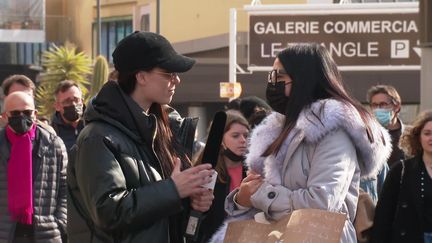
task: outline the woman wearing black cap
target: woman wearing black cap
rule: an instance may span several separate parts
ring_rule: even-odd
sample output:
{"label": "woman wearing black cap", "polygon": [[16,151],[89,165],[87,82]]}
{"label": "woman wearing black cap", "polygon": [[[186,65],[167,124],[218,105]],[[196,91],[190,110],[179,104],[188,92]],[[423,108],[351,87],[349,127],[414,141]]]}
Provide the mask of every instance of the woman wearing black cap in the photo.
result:
{"label": "woman wearing black cap", "polygon": [[[176,53],[168,41],[158,34],[147,32],[136,32],[121,40],[113,53],[114,64],[118,74],[117,82],[109,81],[89,104],[84,117],[87,124],[77,139],[76,157],[68,166],[68,180],[70,201],[68,211],[68,234],[70,242],[153,242],[158,243],[169,242],[173,243],[182,242],[184,225],[189,208],[204,212],[209,209],[213,198],[212,193],[201,186],[210,181],[211,167],[208,163],[191,168],[189,157],[193,145],[183,141],[193,141],[194,126],[184,124],[192,121],[167,114],[164,105],[170,103],[176,87],[181,82],[178,73],[186,72],[193,66],[194,60]],[[176,137],[173,130],[187,138],[182,141]]]}
{"label": "woman wearing black cap", "polygon": [[360,176],[375,175],[390,153],[390,142],[388,134],[358,102],[351,98],[344,88],[336,65],[325,48],[318,44],[306,43],[290,45],[278,54],[268,78],[266,94],[269,105],[276,111],[272,113],[252,131],[249,150],[246,161],[249,167],[249,174],[242,182],[241,187],[228,195],[226,207],[227,213],[232,216],[237,216],[258,211],[265,214],[268,219],[277,220],[296,209],[311,208],[343,213],[347,214],[347,220],[341,236],[341,242],[351,243],[356,241],[356,235],[353,223],[355,217],[359,186]]}

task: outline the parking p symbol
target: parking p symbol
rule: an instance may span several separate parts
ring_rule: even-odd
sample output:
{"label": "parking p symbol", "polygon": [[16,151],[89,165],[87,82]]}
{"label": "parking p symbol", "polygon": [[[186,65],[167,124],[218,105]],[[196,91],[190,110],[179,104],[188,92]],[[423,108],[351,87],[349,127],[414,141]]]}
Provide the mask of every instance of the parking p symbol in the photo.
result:
{"label": "parking p symbol", "polygon": [[409,54],[410,48],[409,40],[392,40],[391,43],[391,58],[409,58]]}

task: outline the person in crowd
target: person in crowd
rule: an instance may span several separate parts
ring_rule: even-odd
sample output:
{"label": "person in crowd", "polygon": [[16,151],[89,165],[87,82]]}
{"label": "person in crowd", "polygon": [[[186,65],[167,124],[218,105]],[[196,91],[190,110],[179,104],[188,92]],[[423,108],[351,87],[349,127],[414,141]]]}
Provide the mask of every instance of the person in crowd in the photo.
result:
{"label": "person in crowd", "polygon": [[[69,203],[68,208],[68,235],[70,242],[146,242],[150,243],[183,242],[184,229],[188,219],[190,208],[204,213],[209,209],[213,199],[212,192],[202,186],[211,181],[212,172],[210,163],[192,167],[185,151],[192,151],[192,148],[185,148],[175,129],[170,128],[169,116],[163,106],[170,103],[176,88],[180,81],[179,73],[185,72],[192,68],[194,60],[177,53],[166,38],[158,34],[149,32],[134,32],[119,42],[112,55],[115,68],[118,72],[118,80],[107,82],[86,109],[84,116],[86,125],[78,137],[73,155],[75,159],[68,166]],[[193,142],[193,136],[185,138]]]}
{"label": "person in crowd", "polygon": [[243,98],[242,97],[240,104],[240,110],[243,115],[248,121],[251,127],[252,128],[253,128],[261,122],[272,110],[271,108],[265,101],[258,97],[254,96],[248,96]]}
{"label": "person in crowd", "polygon": [[31,97],[34,97],[35,90],[35,86],[32,80],[26,76],[17,74],[16,75],[12,75],[5,79],[2,84],[2,88],[5,96],[7,96],[11,93],[15,92],[16,91],[20,91],[28,93]]}
{"label": "person in crowd", "polygon": [[[258,212],[270,220],[278,220],[297,209],[310,208],[319,209],[347,214],[347,220],[341,236],[341,242],[356,242],[356,233],[353,225],[359,192],[360,176],[374,175],[387,159],[390,152],[390,137],[387,131],[379,125],[370,113],[358,102],[351,97],[344,87],[338,68],[325,47],[314,43],[299,43],[290,45],[279,53],[273,64],[273,70],[269,73],[266,92],[267,101],[274,111],[259,125],[252,131],[246,162],[249,168],[248,176],[243,180],[239,188],[231,192],[226,199],[226,212],[232,217],[242,217],[246,214]],[[216,242],[224,237],[215,235]]]}
{"label": "person in crowd", "polygon": [[[29,95],[33,97],[34,95],[35,90],[35,86],[31,79],[24,75],[20,75],[16,74],[17,75],[12,75],[8,77],[3,81],[2,85],[2,89],[5,97],[10,93],[17,91],[21,91],[29,93]],[[0,117],[0,127],[5,127],[7,123],[6,118],[3,113]]]}
{"label": "person in crowd", "polygon": [[257,112],[264,110],[264,111],[269,112],[272,110],[270,106],[265,101],[258,97],[254,96],[248,96],[242,98],[240,104],[240,108],[239,106],[240,111],[248,121],[250,117]]}
{"label": "person in crowd", "polygon": [[[35,86],[32,80],[26,76],[17,74],[16,75],[12,75],[7,78],[3,81],[2,87],[5,97],[6,97],[11,93],[15,92],[16,91],[20,91],[24,92],[28,94],[33,98],[34,98],[35,90]],[[36,122],[36,123],[42,126],[51,133],[56,134],[56,133],[52,127],[48,124],[46,122],[42,122],[38,116]],[[4,127],[7,124],[6,119],[3,115],[0,118],[0,127]]]}
{"label": "person in crowd", "polygon": [[401,104],[402,104],[400,96],[396,89],[392,86],[388,85],[377,85],[370,88],[367,93],[367,98],[370,107],[374,115],[381,125],[386,128],[389,132],[391,136],[393,149],[390,157],[387,162],[390,167],[395,163],[405,158],[403,151],[399,147],[399,140],[401,135],[404,131],[406,127],[399,117],[399,114],[401,110]]}
{"label": "person in crowd", "polygon": [[239,98],[235,99],[229,102],[225,107],[228,111],[228,109],[236,110],[240,111],[249,123],[252,128],[259,124],[272,110],[270,106],[266,102],[260,98],[255,96],[245,96],[247,97]]}
{"label": "person in crowd", "polygon": [[59,83],[56,88],[54,93],[55,97],[55,101],[54,106],[56,111],[53,116],[51,123],[58,136],[63,140],[66,146],[69,155],[71,147],[75,144],[75,143],[78,136],[80,132],[84,127],[84,123],[82,118],[84,106],[83,103],[82,92],[79,87],[74,81],[68,80],[64,80]]}
{"label": "person in crowd", "polygon": [[412,127],[406,129],[400,139],[400,146],[409,158],[403,161],[397,162],[391,169],[386,179],[376,208],[373,227],[372,242],[382,243],[393,242],[391,243],[405,242],[416,243],[431,242],[432,238],[432,132],[432,110],[421,113],[415,120]]}
{"label": "person in crowd", "polygon": [[[217,164],[215,169],[218,175],[214,191],[214,201],[210,209],[206,214],[201,224],[198,240],[194,242],[207,243],[211,237],[222,224],[225,218],[224,204],[227,194],[240,186],[241,181],[246,175],[246,168],[244,163],[247,150],[247,140],[249,133],[249,125],[247,121],[240,112],[233,110],[226,110],[227,118],[224,130],[224,134],[221,147],[219,153]],[[201,164],[203,154],[202,151],[195,164]]]}
{"label": "person in crowd", "polygon": [[227,110],[240,110],[240,108],[241,98],[236,98],[230,101],[226,104],[225,103],[224,109]]}
{"label": "person in crowd", "polygon": [[66,180],[67,156],[65,147],[61,139],[36,123],[36,112],[33,99],[28,93],[18,91],[8,94],[5,100],[5,115],[7,122],[7,126],[0,129],[0,163],[2,167],[0,171],[0,242],[28,243],[41,242],[61,243],[66,237],[67,205],[67,189]]}

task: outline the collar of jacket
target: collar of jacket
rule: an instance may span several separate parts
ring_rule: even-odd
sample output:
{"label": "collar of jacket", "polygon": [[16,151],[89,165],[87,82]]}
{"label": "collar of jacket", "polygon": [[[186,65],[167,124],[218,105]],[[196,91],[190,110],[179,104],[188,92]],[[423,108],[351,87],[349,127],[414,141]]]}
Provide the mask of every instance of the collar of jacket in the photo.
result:
{"label": "collar of jacket", "polygon": [[195,135],[196,129],[198,122],[198,117],[183,117],[173,108],[168,105],[164,105],[164,108],[168,115],[170,127],[173,133],[175,138],[179,143],[185,150],[185,152],[189,158],[192,158],[193,152],[193,144],[195,139]]}
{"label": "collar of jacket", "polygon": [[[72,125],[65,123],[61,116],[60,112],[56,111],[53,115],[52,117],[52,121],[51,123],[53,127],[56,126],[64,126],[68,127],[68,126],[72,127]],[[82,118],[81,118],[78,123],[78,126],[76,127],[82,127],[84,126]]]}
{"label": "collar of jacket", "polygon": [[90,101],[86,108],[84,115],[84,120],[86,123],[90,123],[94,121],[102,121],[111,124],[119,129],[134,140],[141,143],[143,142],[152,148],[154,138],[156,135],[156,127],[157,123],[156,118],[153,114],[146,114],[142,108],[128,95],[124,93],[116,82],[112,81],[108,81],[102,88],[96,97]]}
{"label": "collar of jacket", "polygon": [[[362,178],[376,175],[390,156],[391,150],[391,139],[389,133],[377,122],[371,118],[369,123],[374,140],[373,144],[368,139],[365,126],[358,112],[352,106],[333,99],[327,99],[314,102],[310,107],[306,108],[301,112],[296,124],[292,131],[295,134],[293,140],[297,145],[304,141],[311,144],[316,144],[325,136],[331,132],[342,128],[349,136],[352,140],[358,152],[359,158],[359,163]],[[255,171],[263,174],[264,164],[265,158],[261,156],[265,150],[278,136],[282,130],[285,120],[285,116],[277,112],[273,112],[259,125],[252,131],[251,138],[249,142],[249,152],[247,155],[246,164]],[[276,160],[282,163],[290,147],[295,147],[286,139],[282,145],[280,152],[274,156]]]}

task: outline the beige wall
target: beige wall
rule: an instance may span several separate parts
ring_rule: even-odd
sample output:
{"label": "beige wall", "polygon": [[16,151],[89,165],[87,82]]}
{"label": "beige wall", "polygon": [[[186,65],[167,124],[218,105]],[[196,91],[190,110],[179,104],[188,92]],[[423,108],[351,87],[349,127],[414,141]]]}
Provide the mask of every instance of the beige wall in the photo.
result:
{"label": "beige wall", "polygon": [[[251,3],[251,0],[235,0],[237,1],[228,0],[160,0],[160,9],[161,13],[160,24],[160,32],[172,42],[181,42],[215,36],[228,33],[229,29],[229,8],[238,8],[238,31],[247,31],[247,16],[245,12],[241,10],[243,6]],[[134,1],[128,0],[101,0],[103,6],[101,12],[102,17],[107,17],[133,15],[135,5],[135,14],[139,12],[140,6],[148,5],[151,9],[151,14],[150,18],[151,24],[151,31],[156,31],[156,23],[157,19],[156,12],[156,0],[138,0]],[[306,3],[306,0],[261,0],[266,4],[283,4]],[[95,1],[92,1],[95,9]],[[96,16],[95,10],[92,16]],[[136,20],[140,19],[137,16]]]}
{"label": "beige wall", "polygon": [[[235,1],[229,0],[161,0],[161,33],[173,42],[180,42],[225,34],[229,32],[229,22],[230,8],[237,8],[237,27],[239,32],[243,31],[247,31],[247,15],[242,9],[244,5],[249,5],[252,0],[239,0]],[[304,3],[307,1],[283,0],[261,0],[266,4],[281,4]]]}
{"label": "beige wall", "polygon": [[[167,37],[171,42],[176,43],[222,35],[229,33],[229,8],[238,8],[238,31],[243,32],[247,31],[247,15],[242,9],[244,5],[249,5],[252,0],[239,0],[235,1],[229,0],[160,0],[160,8],[161,12],[160,25],[160,33]],[[79,49],[91,55],[92,51],[92,25],[96,18],[96,1],[84,0],[47,0],[47,14],[51,13],[64,16],[62,28],[57,27],[57,31],[50,30],[49,36],[55,37],[56,33],[63,32],[68,32],[62,34],[71,42],[77,45]],[[156,0],[101,0],[101,18],[113,17],[136,16],[135,20],[139,20],[139,12],[141,6],[147,6],[151,9],[150,24],[151,31],[156,31]],[[306,3],[306,0],[261,0],[266,4],[285,4]],[[52,25],[58,25],[58,23],[47,23],[47,30]],[[139,25],[138,21],[135,21],[134,29],[138,29]]]}
{"label": "beige wall", "polygon": [[92,1],[86,0],[46,0],[46,29],[47,41],[61,43],[69,42],[77,46],[80,51],[83,51],[90,55],[92,48],[92,38],[91,33],[92,29],[93,15]]}
{"label": "beige wall", "polygon": [[54,42],[58,41],[62,42],[64,39],[64,32],[62,31],[68,23],[68,19],[65,15],[65,7],[64,0],[46,0],[46,35],[47,41]]}
{"label": "beige wall", "polygon": [[80,51],[84,51],[86,54],[91,55],[92,45],[92,25],[93,21],[92,14],[93,14],[92,7],[92,1],[86,0],[75,0],[71,1],[69,0],[65,0],[66,4],[66,15],[71,18],[70,34],[68,37],[68,41],[76,45]]}

